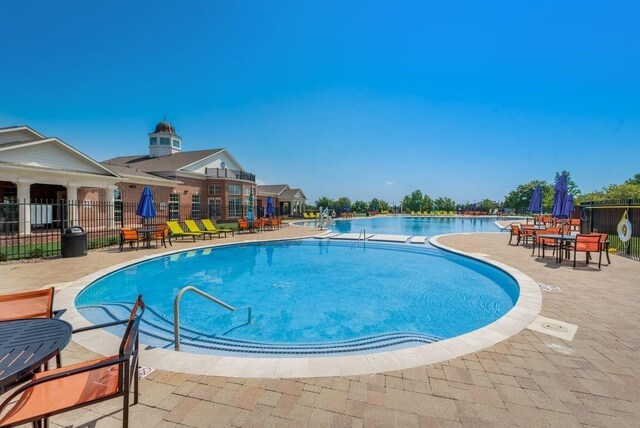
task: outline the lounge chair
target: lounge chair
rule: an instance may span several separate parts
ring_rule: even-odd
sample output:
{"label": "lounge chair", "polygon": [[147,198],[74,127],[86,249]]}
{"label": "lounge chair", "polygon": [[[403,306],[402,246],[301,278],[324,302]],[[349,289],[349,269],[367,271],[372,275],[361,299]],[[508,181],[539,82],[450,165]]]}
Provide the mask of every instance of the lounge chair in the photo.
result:
{"label": "lounge chair", "polygon": [[133,405],[138,403],[139,324],[144,310],[143,300],[139,296],[128,319],[74,330],[73,334],[114,325],[127,325],[118,354],[35,374],[29,382],[13,390],[0,406],[0,426],[14,426],[33,422],[35,426],[49,426],[49,417],[114,398],[123,397],[123,414],[122,423],[125,428],[129,425],[129,403],[132,381],[134,394]]}
{"label": "lounge chair", "polygon": [[[39,290],[24,292],[0,295],[0,321],[5,321],[34,318],[59,318],[65,310],[53,311],[53,304],[55,289],[56,288],[52,287],[45,290]],[[57,367],[61,367],[61,357],[59,353],[56,356],[56,361]],[[48,368],[48,363],[46,363],[44,368]]]}
{"label": "lounge chair", "polygon": [[303,214],[303,218],[306,219],[311,219],[311,218],[307,212],[304,212]]}
{"label": "lounge chair", "polygon": [[213,232],[214,231],[202,231],[197,225],[194,220],[185,220],[185,225],[189,232],[194,233],[200,233],[206,236],[210,236],[211,237],[214,235],[218,235],[219,238],[221,234],[217,231]]}
{"label": "lounge chair", "polygon": [[177,221],[167,221],[166,223],[170,230],[169,241],[171,244],[171,237],[193,237],[193,240],[195,243],[196,237],[201,237],[205,240],[205,236],[203,233],[191,232],[185,232],[180,226]]}
{"label": "lounge chair", "polygon": [[227,233],[231,233],[233,237],[235,232],[233,229],[229,228],[218,228],[214,225],[210,219],[202,219],[201,222],[204,228],[207,232],[213,232],[218,233],[219,238],[221,233],[224,233],[226,239]]}

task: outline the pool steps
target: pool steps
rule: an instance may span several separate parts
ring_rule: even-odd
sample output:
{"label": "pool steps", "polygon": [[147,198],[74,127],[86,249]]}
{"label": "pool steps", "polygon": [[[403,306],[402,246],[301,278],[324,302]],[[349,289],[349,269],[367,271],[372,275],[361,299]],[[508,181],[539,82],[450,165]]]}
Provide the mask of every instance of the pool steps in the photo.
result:
{"label": "pool steps", "polygon": [[[421,244],[426,244],[429,238],[425,236],[398,235],[386,234],[365,234],[365,240],[369,241],[402,243]],[[348,240],[358,241],[363,239],[362,233],[327,233],[319,235],[313,237],[316,239],[325,239]]]}
{"label": "pool steps", "polygon": [[[350,340],[327,343],[303,343],[290,345],[269,344],[255,341],[232,339],[217,335],[211,335],[186,327],[181,327],[181,343],[183,351],[195,353],[213,353],[217,355],[284,356],[340,355],[366,353],[375,350],[381,351],[436,342],[443,339],[434,336],[417,333],[390,333]],[[140,326],[141,342],[148,346],[167,349],[173,349],[174,345],[173,332],[173,323],[148,307]],[[88,306],[79,308],[80,312],[93,323],[102,323],[128,317],[130,310],[130,303],[116,303]],[[116,335],[121,335],[123,331],[123,326],[114,326],[106,329]]]}

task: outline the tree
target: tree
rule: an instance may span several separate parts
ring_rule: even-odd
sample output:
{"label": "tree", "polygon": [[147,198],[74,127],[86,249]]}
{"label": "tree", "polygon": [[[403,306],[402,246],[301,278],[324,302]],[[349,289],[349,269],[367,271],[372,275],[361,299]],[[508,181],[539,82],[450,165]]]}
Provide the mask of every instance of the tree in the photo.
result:
{"label": "tree", "polygon": [[446,197],[438,197],[434,202],[434,209],[440,211],[455,211],[456,209],[456,205],[455,201],[450,198]]}
{"label": "tree", "polygon": [[379,211],[390,211],[390,207],[389,203],[383,200],[379,200]]}
{"label": "tree", "polygon": [[346,211],[350,209],[351,205],[351,201],[348,197],[344,196],[339,198],[335,201],[335,206],[334,208],[340,212]]}
{"label": "tree", "polygon": [[607,186],[604,190],[604,199],[614,200],[625,199],[640,199],[640,184],[636,184],[630,183],[625,182],[625,184]]}
{"label": "tree", "polygon": [[431,197],[426,194],[423,196],[422,203],[422,211],[432,211],[433,209],[433,201]]}
{"label": "tree", "polygon": [[625,184],[631,184],[640,185],[640,173],[636,174],[631,178],[625,181]]}
{"label": "tree", "polygon": [[493,201],[489,199],[483,199],[477,204],[478,210],[489,213],[494,209],[495,209],[497,204]]}
{"label": "tree", "polygon": [[[566,174],[567,178],[567,184],[568,192],[572,194],[576,197],[581,195],[581,191],[573,180],[571,176],[569,171],[563,169],[562,174]],[[560,177],[561,173],[557,172],[556,173],[554,183],[557,182],[558,178]]]}
{"label": "tree", "polygon": [[528,211],[529,203],[536,185],[541,185],[543,192],[543,211],[548,212],[552,210],[554,190],[552,185],[543,181],[535,181],[535,180],[528,183],[522,184],[508,194],[505,198],[504,207],[519,213],[523,213]]}
{"label": "tree", "polygon": [[367,202],[359,200],[352,203],[351,207],[351,211],[357,213],[366,213],[368,210],[368,206]]}
{"label": "tree", "polygon": [[335,203],[333,200],[327,197],[320,197],[316,202],[316,206],[318,209],[323,208],[327,208],[334,207]]}

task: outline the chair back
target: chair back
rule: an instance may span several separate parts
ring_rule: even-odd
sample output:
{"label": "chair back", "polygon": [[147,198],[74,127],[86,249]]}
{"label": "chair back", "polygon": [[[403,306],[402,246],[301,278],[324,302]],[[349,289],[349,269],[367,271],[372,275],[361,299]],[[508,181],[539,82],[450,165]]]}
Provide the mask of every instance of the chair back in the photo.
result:
{"label": "chair back", "polygon": [[119,356],[130,358],[135,350],[137,354],[136,344],[138,340],[139,328],[139,324],[145,310],[145,305],[142,299],[142,296],[139,295],[131,311],[121,343],[119,350]]}
{"label": "chair back", "polygon": [[155,237],[156,239],[160,239],[167,238],[169,234],[169,228],[165,226],[158,226],[155,233]]}
{"label": "chair back", "polygon": [[29,318],[51,318],[53,315],[53,309],[54,287],[48,289],[2,295],[0,295],[0,321],[15,320]]}
{"label": "chair back", "polygon": [[125,241],[130,240],[135,240],[139,239],[139,236],[137,231],[133,229],[128,228],[124,228],[122,229],[121,230],[122,236]]}
{"label": "chair back", "polygon": [[248,228],[248,223],[247,221],[242,219],[238,219],[238,224],[239,228],[244,229]]}
{"label": "chair back", "polygon": [[201,233],[201,231],[197,225],[194,220],[185,220],[185,224],[189,232]]}
{"label": "chair back", "polygon": [[571,225],[569,224],[563,224],[561,228],[561,234],[564,235],[570,235],[571,233]]}
{"label": "chair back", "polygon": [[210,231],[217,231],[217,230],[215,226],[210,219],[202,219],[201,222],[202,223],[205,230]]}
{"label": "chair back", "polygon": [[606,245],[606,241],[609,239],[609,235],[606,233],[597,233],[593,232],[588,235],[599,235],[600,237],[600,245],[603,249],[604,250]]}
{"label": "chair back", "polygon": [[510,227],[511,227],[511,231],[512,235],[519,235],[520,233],[520,226],[516,224],[511,224]]}
{"label": "chair back", "polygon": [[173,234],[184,234],[184,232],[183,230],[177,221],[167,221],[166,223],[170,230]]}
{"label": "chair back", "polygon": [[601,250],[600,246],[601,234],[579,234],[576,236],[575,247],[576,251],[587,252],[597,252]]}

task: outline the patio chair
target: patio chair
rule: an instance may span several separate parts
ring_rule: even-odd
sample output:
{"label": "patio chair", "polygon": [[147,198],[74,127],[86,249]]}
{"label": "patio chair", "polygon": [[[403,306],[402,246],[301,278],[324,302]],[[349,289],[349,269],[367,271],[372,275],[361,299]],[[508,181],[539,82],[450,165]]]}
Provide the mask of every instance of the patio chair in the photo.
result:
{"label": "patio chair", "polygon": [[195,243],[196,237],[201,237],[205,240],[205,236],[203,233],[191,232],[185,232],[181,227],[177,221],[167,221],[166,223],[170,230],[169,239],[170,244],[171,242],[171,237],[192,237]]}
{"label": "patio chair", "polygon": [[599,233],[593,232],[589,234],[592,235],[598,235],[601,237],[600,240],[601,252],[602,250],[605,254],[607,259],[607,264],[610,265],[611,263],[609,253],[609,235],[606,233]]}
{"label": "patio chair", "polygon": [[268,222],[269,226],[273,229],[279,229],[281,226],[281,220],[278,218],[270,218]]}
{"label": "patio chair", "polygon": [[121,240],[120,238],[120,243],[119,247],[120,251],[123,251],[124,246],[127,242],[129,244],[131,249],[133,249],[134,242],[136,245],[136,250],[140,249],[139,248],[139,243],[144,240],[144,237],[140,236],[138,232],[134,229],[128,228],[122,228],[120,234]]}
{"label": "patio chair", "polygon": [[600,234],[595,235],[577,234],[574,247],[574,258],[573,267],[575,270],[576,264],[577,252],[586,252],[586,263],[588,266],[590,258],[590,254],[597,252],[599,253],[598,269],[601,270],[602,251],[602,247],[600,242],[601,238]]}
{"label": "patio chair", "polygon": [[545,256],[545,249],[549,247],[553,248],[553,255],[555,255],[556,249],[559,249],[559,243],[556,239],[548,238],[542,238],[541,235],[555,235],[560,234],[560,228],[554,227],[550,227],[542,230],[534,230],[534,243],[532,252],[532,256],[534,255],[536,247],[538,248],[538,257],[540,257],[540,249],[542,249],[542,258],[546,257]]}
{"label": "patio chair", "polygon": [[242,231],[249,232],[251,229],[248,222],[246,220],[242,219],[238,219],[238,228],[242,233]]}
{"label": "patio chair", "polygon": [[[133,404],[138,404],[138,390],[139,324],[145,308],[143,301],[139,295],[128,319],[77,329],[73,334],[105,327],[126,324],[126,328],[120,345],[118,354],[35,374],[29,382],[21,386],[8,395],[0,407],[0,414],[5,413],[0,420],[0,427],[10,427],[31,422],[37,426],[48,426],[48,417],[118,397],[123,397],[123,427],[128,427],[129,419],[129,404],[132,381],[134,395]],[[3,412],[11,405],[7,413]]]}
{"label": "patio chair", "polygon": [[219,238],[221,233],[224,233],[226,239],[227,233],[231,233],[233,237],[235,232],[233,229],[229,228],[218,228],[214,225],[210,219],[202,219],[201,222],[205,230],[209,232],[213,232],[218,233]]}
{"label": "patio chair", "polygon": [[[167,247],[166,243],[169,237],[169,228],[165,226],[159,226],[152,238],[156,241],[157,246],[159,241],[164,247],[164,248],[168,248]],[[172,246],[171,242],[170,245]]]}
{"label": "patio chair", "polygon": [[[53,311],[53,304],[55,289],[56,288],[52,287],[45,290],[39,290],[24,292],[0,295],[0,321],[6,321],[33,318],[59,318],[66,310]],[[57,367],[62,367],[61,356],[58,352],[56,356],[56,363]],[[49,368],[47,362],[44,369]]]}
{"label": "patio chair", "polygon": [[510,227],[510,239],[508,244],[511,245],[513,237],[517,237],[516,246],[520,244],[521,238],[521,229],[519,224],[511,224]]}
{"label": "patio chair", "polygon": [[200,233],[204,235],[204,236],[208,236],[212,237],[217,234],[219,238],[220,236],[218,232],[216,232],[204,231],[200,229],[194,220],[185,220],[185,224],[189,232],[196,233]]}

